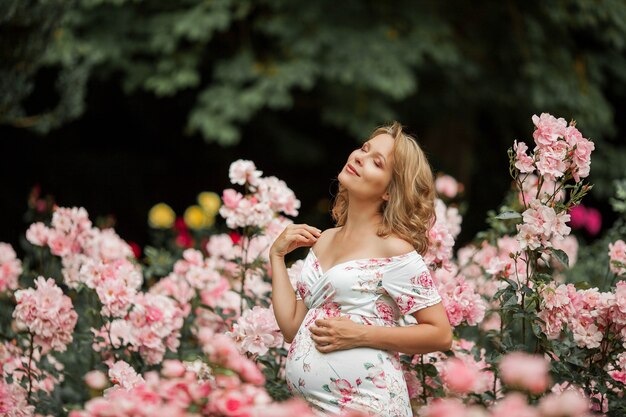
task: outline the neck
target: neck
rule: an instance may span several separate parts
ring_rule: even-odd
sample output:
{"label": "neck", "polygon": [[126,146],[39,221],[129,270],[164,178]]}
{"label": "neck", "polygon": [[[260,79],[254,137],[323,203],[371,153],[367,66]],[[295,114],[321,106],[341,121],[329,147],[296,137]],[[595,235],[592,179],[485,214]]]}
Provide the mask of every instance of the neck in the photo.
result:
{"label": "neck", "polygon": [[364,201],[351,198],[349,203],[346,221],[341,230],[342,234],[350,236],[351,235],[361,236],[365,233],[376,233],[382,221],[382,216],[379,210],[379,206],[371,202],[373,201]]}

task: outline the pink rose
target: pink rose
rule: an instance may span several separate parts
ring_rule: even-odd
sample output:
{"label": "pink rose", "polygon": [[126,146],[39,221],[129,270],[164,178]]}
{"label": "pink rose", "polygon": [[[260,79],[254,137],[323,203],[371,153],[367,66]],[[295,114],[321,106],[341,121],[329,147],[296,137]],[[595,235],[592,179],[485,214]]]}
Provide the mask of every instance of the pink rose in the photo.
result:
{"label": "pink rose", "polygon": [[521,173],[530,173],[535,170],[533,157],[532,158],[526,154],[528,147],[524,142],[520,142],[514,141],[514,145],[513,148],[516,153],[516,158],[515,167],[519,169]]}
{"label": "pink rose", "polygon": [[449,198],[454,198],[458,194],[459,190],[459,183],[452,176],[448,175],[442,175],[436,178],[435,183],[436,190],[438,194],[443,195]]}
{"label": "pink rose", "polygon": [[102,390],[107,387],[109,381],[107,377],[104,372],[98,370],[94,370],[85,374],[84,378],[86,385],[95,390]]}
{"label": "pink rose", "polygon": [[243,198],[242,194],[233,189],[224,189],[222,197],[224,204],[224,206],[230,209],[236,209]]}
{"label": "pink rose", "polygon": [[185,374],[186,370],[184,366],[181,361],[168,359],[162,362],[162,366],[161,373],[164,376],[168,378],[174,378],[181,377]]}
{"label": "pink rose", "polygon": [[550,380],[548,372],[548,363],[543,357],[529,354],[521,351],[506,354],[501,360],[499,368],[500,368],[502,381],[509,386],[524,389],[534,394],[542,394],[548,387]]}

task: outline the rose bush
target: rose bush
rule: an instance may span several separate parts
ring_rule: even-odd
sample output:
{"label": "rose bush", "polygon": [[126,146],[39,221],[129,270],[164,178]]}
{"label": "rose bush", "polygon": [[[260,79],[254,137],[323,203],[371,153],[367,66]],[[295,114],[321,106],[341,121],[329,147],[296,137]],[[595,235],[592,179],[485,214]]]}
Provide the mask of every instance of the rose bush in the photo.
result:
{"label": "rose bush", "polygon": [[[272,242],[298,213],[300,202],[282,180],[263,176],[252,161],[239,160],[232,164],[228,175],[235,188],[224,189],[221,208],[209,192],[201,193],[200,206],[186,212],[184,221],[175,219],[173,211],[162,202],[151,210],[149,223],[154,229],[154,242],[139,259],[140,249],[119,237],[111,227],[95,227],[84,208],[55,207],[47,218],[34,212],[23,243],[24,257],[20,260],[11,246],[0,242],[0,366],[0,413],[11,416],[68,415],[73,417],[166,415],[181,416],[314,416],[303,401],[291,398],[284,380],[284,360],[289,351],[272,314],[268,252]],[[489,212],[489,228],[454,253],[455,240],[461,230],[463,206],[456,203],[463,186],[447,175],[437,177],[436,221],[430,232],[431,245],[424,255],[456,336],[451,351],[401,357],[416,416],[585,416],[594,413],[619,416],[626,411],[623,397],[626,380],[626,250],[624,219],[620,218],[602,239],[584,246],[571,233],[582,198],[592,188],[581,181],[589,175],[594,145],[573,124],[544,113],[533,117],[535,146],[530,154],[527,143],[515,141],[508,153],[513,186],[498,212]],[[619,183],[615,211],[626,215],[626,184]],[[211,227],[203,212],[222,215],[227,231]],[[300,273],[303,261],[295,261],[288,270],[291,280]],[[341,392],[352,388],[339,379],[332,388]],[[598,220],[579,222],[597,233]],[[373,367],[370,379],[384,384]],[[410,315],[402,324],[416,323]]]}

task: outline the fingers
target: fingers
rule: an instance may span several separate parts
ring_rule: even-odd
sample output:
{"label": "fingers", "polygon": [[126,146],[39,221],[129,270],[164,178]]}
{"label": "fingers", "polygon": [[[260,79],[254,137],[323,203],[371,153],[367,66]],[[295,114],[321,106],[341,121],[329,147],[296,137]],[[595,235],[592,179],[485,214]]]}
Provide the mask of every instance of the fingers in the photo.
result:
{"label": "fingers", "polygon": [[322,328],[313,326],[311,326],[310,325],[309,330],[313,335],[320,336],[326,336],[330,335],[330,329],[326,328]]}
{"label": "fingers", "polygon": [[317,336],[313,334],[312,333],[311,338],[315,343],[317,345],[323,346],[331,344],[334,342],[333,338],[329,336]]}
{"label": "fingers", "polygon": [[329,344],[324,346],[316,344],[315,346],[317,350],[321,353],[329,353],[339,349],[338,347],[332,344]]}
{"label": "fingers", "polygon": [[309,231],[305,229],[301,229],[297,231],[297,235],[306,237],[307,239],[308,240],[313,241],[313,242],[317,240],[317,237],[315,236]]}
{"label": "fingers", "polygon": [[316,319],[315,321],[315,325],[319,327],[329,326],[328,325],[327,320],[323,319]]}
{"label": "fingers", "polygon": [[321,235],[321,230],[315,227],[307,225],[308,224],[296,224],[298,225],[293,225],[308,231],[310,233],[318,237]]}
{"label": "fingers", "polygon": [[309,236],[313,236],[318,237],[321,235],[321,230],[312,226],[310,226],[306,224],[293,224],[289,226],[287,226],[287,229],[293,232],[301,233],[302,232],[307,232]]}

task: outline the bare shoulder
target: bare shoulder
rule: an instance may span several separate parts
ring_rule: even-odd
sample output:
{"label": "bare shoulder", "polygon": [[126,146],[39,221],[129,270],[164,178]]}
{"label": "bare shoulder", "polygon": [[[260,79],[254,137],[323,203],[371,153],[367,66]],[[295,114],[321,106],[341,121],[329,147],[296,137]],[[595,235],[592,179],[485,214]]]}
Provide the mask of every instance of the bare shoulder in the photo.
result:
{"label": "bare shoulder", "polygon": [[416,249],[411,243],[404,239],[397,236],[391,235],[381,240],[382,243],[381,248],[385,252],[385,256],[396,256],[406,254]]}
{"label": "bare shoulder", "polygon": [[324,251],[329,242],[333,237],[336,232],[342,228],[336,226],[335,228],[331,228],[324,230],[318,238],[316,242],[312,247],[315,252],[318,253]]}

